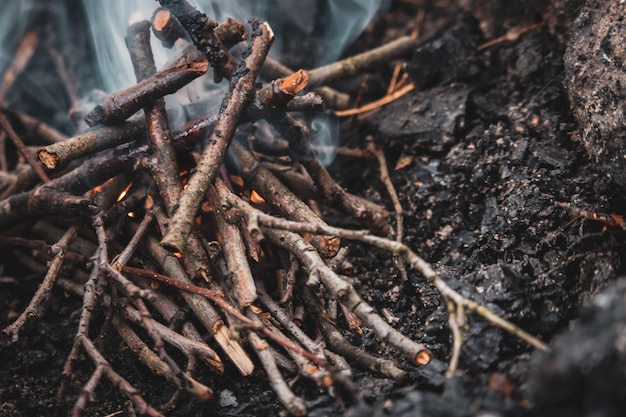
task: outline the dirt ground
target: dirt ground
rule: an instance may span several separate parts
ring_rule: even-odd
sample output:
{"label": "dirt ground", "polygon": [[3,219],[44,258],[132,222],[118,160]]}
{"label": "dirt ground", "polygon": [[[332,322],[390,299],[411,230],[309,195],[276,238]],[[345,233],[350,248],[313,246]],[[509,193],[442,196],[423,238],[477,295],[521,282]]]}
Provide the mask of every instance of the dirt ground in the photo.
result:
{"label": "dirt ground", "polygon": [[[549,3],[478,1],[467,11],[452,2],[397,2],[368,28],[349,53],[368,49],[407,32],[420,7],[427,11],[422,31],[427,32],[446,20],[451,21],[431,43],[414,52],[405,67],[417,89],[372,114],[341,121],[343,147],[363,147],[369,135],[385,150],[392,177],[403,207],[405,243],[431,263],[453,288],[487,306],[549,344],[550,352],[536,352],[523,342],[469,314],[459,369],[453,378],[444,378],[452,342],[445,308],[438,293],[411,269],[405,282],[388,254],[351,242],[349,256],[358,292],[381,312],[385,308],[400,332],[428,346],[436,358],[426,367],[415,367],[378,341],[371,331],[343,334],[368,352],[398,360],[411,374],[409,382],[401,384],[355,369],[354,383],[364,402],[344,409],[333,398],[304,379],[296,382],[293,389],[306,399],[310,416],[621,416],[626,403],[626,284],[624,269],[626,257],[626,230],[616,215],[625,215],[626,197],[606,161],[595,156],[604,141],[589,142],[571,108],[569,94],[590,95],[583,84],[570,84],[564,62],[570,24],[581,1]],[[62,368],[76,330],[81,301],[56,288],[45,316],[27,327],[16,344],[3,344],[0,350],[0,416],[50,415]],[[203,404],[185,396],[168,416],[244,416],[285,415],[261,370],[245,379],[229,368],[222,377],[201,371],[197,378],[210,385],[218,395],[234,395],[237,404],[222,406],[217,399]],[[110,362],[155,406],[165,403],[174,391],[139,364],[119,339],[111,336],[99,341]],[[338,156],[330,171],[348,190],[393,209],[374,160]],[[18,276],[21,271],[10,258],[12,251],[2,250],[3,276],[16,276],[17,281],[0,281],[0,327],[5,327],[24,308],[42,275]],[[104,382],[85,415],[133,415],[132,408],[117,390]],[[387,87],[391,69],[370,72],[365,99],[380,97]],[[515,27],[526,27],[541,20],[546,23],[518,37],[480,50],[479,46]],[[74,399],[92,370],[87,364],[72,383]],[[334,85],[354,95],[362,83],[363,76]],[[355,226],[351,220],[337,216],[336,225]],[[583,30],[585,22],[577,21],[574,30]]]}

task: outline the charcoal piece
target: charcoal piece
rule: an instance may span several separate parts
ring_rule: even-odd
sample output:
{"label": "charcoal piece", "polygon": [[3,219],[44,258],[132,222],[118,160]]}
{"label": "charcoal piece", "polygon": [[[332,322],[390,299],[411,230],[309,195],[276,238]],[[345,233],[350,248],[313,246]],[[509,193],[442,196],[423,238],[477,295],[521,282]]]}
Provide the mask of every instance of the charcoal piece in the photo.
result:
{"label": "charcoal piece", "polygon": [[477,23],[474,19],[466,17],[457,25],[429,44],[416,50],[407,66],[407,70],[418,89],[423,89],[437,85],[467,80],[478,73],[479,69],[473,57],[481,37]]}
{"label": "charcoal piece", "polygon": [[569,43],[564,57],[565,73],[564,85],[568,92],[572,109],[578,122],[583,142],[591,158],[606,175],[613,178],[621,187],[626,188],[626,119],[625,115],[626,101],[626,66],[626,44],[622,41],[626,35],[626,27],[623,22],[624,5],[617,1],[588,0],[582,9],[571,30]]}
{"label": "charcoal piece", "polygon": [[623,416],[626,409],[626,331],[626,278],[622,279],[595,298],[592,304],[584,310],[578,327],[556,339],[548,352],[534,354],[535,365],[531,373],[529,384],[530,395],[535,409],[532,415],[541,416],[566,416],[570,417],[595,415],[604,417]]}
{"label": "charcoal piece", "polygon": [[465,85],[453,85],[442,87],[436,87],[430,90],[408,94],[388,105],[368,118],[368,122],[379,131],[380,135],[388,140],[401,142],[411,146],[418,146],[437,151],[442,150],[456,143],[458,136],[465,126],[466,105],[470,91]]}

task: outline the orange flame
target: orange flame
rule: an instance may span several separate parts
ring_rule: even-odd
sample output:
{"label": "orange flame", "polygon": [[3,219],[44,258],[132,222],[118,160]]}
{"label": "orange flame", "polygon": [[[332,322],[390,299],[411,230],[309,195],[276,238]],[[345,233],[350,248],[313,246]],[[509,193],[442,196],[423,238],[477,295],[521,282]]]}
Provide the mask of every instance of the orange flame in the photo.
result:
{"label": "orange flame", "polygon": [[259,204],[261,203],[265,203],[265,201],[262,196],[257,193],[256,191],[252,190],[250,197],[251,202]]}

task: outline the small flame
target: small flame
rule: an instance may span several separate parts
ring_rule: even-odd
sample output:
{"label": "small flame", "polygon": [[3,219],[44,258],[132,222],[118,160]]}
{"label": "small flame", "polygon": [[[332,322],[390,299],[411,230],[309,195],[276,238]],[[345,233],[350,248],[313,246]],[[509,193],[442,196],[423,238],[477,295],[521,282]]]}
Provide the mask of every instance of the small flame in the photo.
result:
{"label": "small flame", "polygon": [[256,191],[252,190],[250,197],[250,201],[257,204],[265,203],[265,201],[262,196],[257,193]]}
{"label": "small flame", "polygon": [[182,259],[183,257],[182,253],[178,252],[174,252],[174,254],[178,259]]}
{"label": "small flame", "polygon": [[128,212],[127,216],[131,218],[135,218],[135,212],[131,212],[133,211],[129,212]]}
{"label": "small flame", "polygon": [[131,181],[127,186],[119,195],[116,201],[117,202],[119,202],[124,199],[131,187],[133,183]]}

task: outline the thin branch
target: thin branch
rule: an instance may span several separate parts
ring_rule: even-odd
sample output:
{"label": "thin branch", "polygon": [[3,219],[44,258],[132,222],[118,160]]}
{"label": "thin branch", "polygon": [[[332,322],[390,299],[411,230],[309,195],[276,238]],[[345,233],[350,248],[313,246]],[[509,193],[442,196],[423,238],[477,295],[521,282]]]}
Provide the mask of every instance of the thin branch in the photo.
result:
{"label": "thin branch", "polygon": [[253,28],[250,53],[233,77],[229,91],[224,101],[208,143],[196,167],[196,171],[189,180],[187,187],[181,195],[178,209],[174,214],[167,232],[161,242],[163,246],[182,253],[201,202],[204,198],[209,186],[215,178],[219,167],[222,163],[239,121],[254,93],[254,85],[257,75],[273,41],[274,36],[269,25],[255,20],[251,22]]}
{"label": "thin branch", "polygon": [[0,126],[8,135],[20,153],[44,183],[50,182],[50,178],[44,170],[31,151],[24,144],[22,140],[12,127],[11,124],[4,113],[0,111]]}
{"label": "thin branch", "polygon": [[53,259],[48,268],[46,275],[25,309],[16,320],[2,331],[3,335],[10,336],[13,343],[17,342],[19,338],[19,333],[21,329],[28,320],[37,319],[43,314],[46,302],[50,297],[54,283],[59,273],[69,246],[71,242],[77,235],[78,230],[76,226],[72,226],[65,232],[63,236],[56,244],[51,247],[51,252],[55,254]]}

